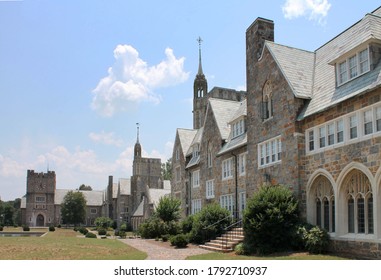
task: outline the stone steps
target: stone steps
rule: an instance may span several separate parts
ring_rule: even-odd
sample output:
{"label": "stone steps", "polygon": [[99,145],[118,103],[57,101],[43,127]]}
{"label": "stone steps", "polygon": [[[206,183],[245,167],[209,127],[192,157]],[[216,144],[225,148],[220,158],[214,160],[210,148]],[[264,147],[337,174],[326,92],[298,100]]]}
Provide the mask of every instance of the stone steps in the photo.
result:
{"label": "stone steps", "polygon": [[241,228],[235,228],[231,230],[218,237],[214,240],[207,242],[203,245],[200,245],[199,247],[207,250],[219,252],[231,252],[233,251],[235,246],[244,240],[243,229]]}

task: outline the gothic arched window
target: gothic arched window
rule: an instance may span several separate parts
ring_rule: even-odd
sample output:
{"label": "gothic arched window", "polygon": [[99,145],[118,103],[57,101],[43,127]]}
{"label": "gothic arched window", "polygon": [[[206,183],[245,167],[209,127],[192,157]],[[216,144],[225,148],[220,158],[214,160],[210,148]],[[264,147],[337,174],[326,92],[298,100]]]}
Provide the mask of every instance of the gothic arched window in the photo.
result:
{"label": "gothic arched window", "polygon": [[272,86],[270,81],[267,81],[263,89],[262,96],[261,111],[262,119],[265,120],[270,118],[273,117],[273,103]]}
{"label": "gothic arched window", "polygon": [[370,182],[368,178],[365,174],[358,170],[352,170],[347,176],[344,181],[344,192],[346,193],[347,201],[347,215],[348,231],[349,233],[368,234],[373,234],[374,230],[373,207],[373,198],[371,186]]}

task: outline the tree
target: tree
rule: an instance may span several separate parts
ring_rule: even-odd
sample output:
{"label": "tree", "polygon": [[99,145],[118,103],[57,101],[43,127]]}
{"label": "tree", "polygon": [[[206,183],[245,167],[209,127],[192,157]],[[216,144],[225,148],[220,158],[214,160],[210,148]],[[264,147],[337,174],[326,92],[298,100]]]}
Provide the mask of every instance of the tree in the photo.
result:
{"label": "tree", "polygon": [[65,196],[61,205],[61,216],[64,224],[72,224],[77,225],[84,222],[85,221],[86,211],[86,200],[83,194],[80,192],[69,191]]}
{"label": "tree", "polygon": [[165,196],[161,197],[157,206],[155,210],[155,215],[159,218],[165,222],[176,221],[178,221],[180,217],[180,210],[181,202],[180,200],[170,196]]}
{"label": "tree", "polygon": [[91,186],[87,186],[83,184],[79,187],[79,190],[86,191],[92,191],[92,187]]}
{"label": "tree", "polygon": [[298,202],[289,188],[279,185],[273,186],[265,186],[260,188],[247,203],[247,207],[244,212],[243,225],[245,236],[244,245],[250,253],[254,253],[267,254],[279,251],[283,251],[291,249],[295,228],[299,221],[299,217]]}
{"label": "tree", "polygon": [[171,180],[172,176],[172,158],[168,159],[166,163],[162,163],[161,168],[161,173],[163,180]]}
{"label": "tree", "polygon": [[101,228],[107,229],[112,226],[113,222],[113,220],[108,217],[97,217],[95,220],[95,224],[99,230]]}

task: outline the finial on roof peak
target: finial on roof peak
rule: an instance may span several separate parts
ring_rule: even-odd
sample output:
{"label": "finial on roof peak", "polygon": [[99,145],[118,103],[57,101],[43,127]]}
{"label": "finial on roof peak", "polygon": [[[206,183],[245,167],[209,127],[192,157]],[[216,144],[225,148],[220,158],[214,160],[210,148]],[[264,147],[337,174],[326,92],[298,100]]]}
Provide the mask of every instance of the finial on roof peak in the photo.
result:
{"label": "finial on roof peak", "polygon": [[199,45],[199,64],[198,71],[197,75],[203,75],[202,67],[201,56],[201,44],[203,41],[200,36],[197,39],[197,41]]}

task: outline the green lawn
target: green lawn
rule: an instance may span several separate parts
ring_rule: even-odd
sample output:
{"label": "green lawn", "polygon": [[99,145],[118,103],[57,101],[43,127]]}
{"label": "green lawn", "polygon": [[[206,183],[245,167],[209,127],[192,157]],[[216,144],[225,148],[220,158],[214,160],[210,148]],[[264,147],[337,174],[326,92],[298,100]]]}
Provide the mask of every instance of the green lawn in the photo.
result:
{"label": "green lawn", "polygon": [[[81,237],[81,234],[76,232],[71,229],[57,229],[53,232],[48,232],[44,237],[0,237],[0,259],[7,260],[141,260],[147,258],[147,254],[137,250],[115,239],[94,239]],[[8,231],[20,231],[13,227]]]}
{"label": "green lawn", "polygon": [[187,258],[187,260],[344,260],[346,259],[335,256],[329,255],[316,255],[305,253],[299,253],[281,254],[262,257],[263,256],[244,256],[236,255],[233,253],[219,253],[213,252],[208,254],[196,255]]}

